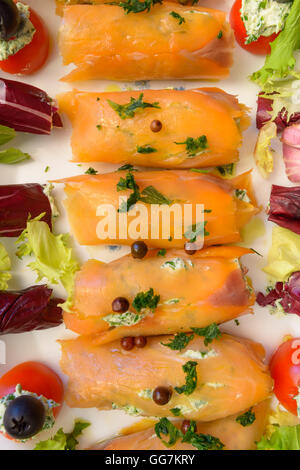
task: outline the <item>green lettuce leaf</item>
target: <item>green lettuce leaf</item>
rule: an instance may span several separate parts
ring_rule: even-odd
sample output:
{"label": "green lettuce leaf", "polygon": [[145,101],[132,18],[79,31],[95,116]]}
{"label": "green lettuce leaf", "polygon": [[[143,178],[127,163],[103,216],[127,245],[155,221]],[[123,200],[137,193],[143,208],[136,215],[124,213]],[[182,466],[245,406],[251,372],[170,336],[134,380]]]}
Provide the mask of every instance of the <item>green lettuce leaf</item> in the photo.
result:
{"label": "green lettuce leaf", "polygon": [[292,426],[277,426],[273,426],[274,431],[269,438],[264,436],[262,438],[257,444],[257,450],[300,450],[300,425]]}
{"label": "green lettuce leaf", "polygon": [[290,276],[293,273],[300,270],[300,235],[297,234],[287,229],[275,225],[272,232],[272,244],[268,254],[268,263],[263,270],[276,281],[286,281]]}
{"label": "green lettuce leaf", "polygon": [[24,256],[31,255],[35,255],[35,261],[28,265],[31,269],[37,272],[38,275],[37,282],[46,277],[50,283],[55,284],[61,283],[67,292],[68,296],[67,300],[62,306],[66,311],[70,309],[72,302],[74,283],[74,278],[75,274],[80,268],[79,264],[73,255],[72,249],[69,242],[69,234],[63,234],[55,235],[51,232],[47,223],[37,220],[44,216],[42,214],[36,218],[27,222],[27,226],[18,239],[16,243],[18,244],[17,255],[20,259]]}
{"label": "green lettuce leaf", "polygon": [[33,450],[48,450],[46,451],[53,450],[76,450],[76,446],[78,445],[77,437],[81,435],[84,429],[90,426],[90,423],[79,420],[76,420],[75,422],[73,431],[70,433],[65,433],[61,427],[55,435],[51,438],[47,440],[39,442]]}
{"label": "green lettuce leaf", "polygon": [[295,72],[294,70],[296,62],[294,55],[295,51],[300,48],[300,0],[294,0],[292,7],[288,16],[283,30],[271,44],[271,54],[267,56],[263,67],[258,71],[252,74],[251,79],[257,83],[263,90],[269,93],[273,91],[273,87],[274,81],[287,78],[290,75],[300,79],[300,73]]}
{"label": "green lettuce leaf", "polygon": [[15,138],[16,134],[15,130],[6,126],[0,125],[0,145],[2,145],[6,143]]}
{"label": "green lettuce leaf", "polygon": [[8,286],[8,281],[12,278],[11,274],[7,271],[10,271],[11,267],[11,262],[8,254],[3,244],[1,242],[0,245],[0,290],[7,290]]}
{"label": "green lettuce leaf", "polygon": [[27,160],[31,159],[31,156],[27,153],[25,153],[18,149],[12,148],[8,148],[10,149],[2,150],[0,152],[0,163],[3,164],[10,164],[8,165],[20,163]]}

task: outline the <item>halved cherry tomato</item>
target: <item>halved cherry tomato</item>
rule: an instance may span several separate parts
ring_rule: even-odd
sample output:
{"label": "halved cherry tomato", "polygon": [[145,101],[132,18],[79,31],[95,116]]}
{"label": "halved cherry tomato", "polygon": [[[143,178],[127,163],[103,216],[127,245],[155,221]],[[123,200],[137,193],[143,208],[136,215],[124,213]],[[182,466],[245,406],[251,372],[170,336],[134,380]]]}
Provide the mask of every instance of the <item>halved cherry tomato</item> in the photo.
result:
{"label": "halved cherry tomato", "polygon": [[53,414],[55,418],[60,411],[64,395],[64,389],[62,381],[58,375],[51,369],[42,363],[30,361],[31,362],[25,362],[18,365],[9,371],[0,378],[0,397],[1,397],[14,392],[17,385],[20,384],[23,390],[42,395],[48,399],[52,399],[61,406],[53,408]]}
{"label": "halved cherry tomato", "polygon": [[299,393],[298,386],[300,386],[300,338],[293,338],[281,344],[272,357],[270,363],[270,368],[271,374],[274,380],[274,392],[279,401],[287,410],[296,415],[297,415],[297,404],[294,398]]}
{"label": "halved cherry tomato", "polygon": [[11,74],[19,74],[28,75],[34,73],[44,65],[48,56],[50,40],[48,31],[43,21],[37,13],[35,13],[30,7],[30,20],[35,28],[36,31],[31,42],[15,54],[3,61],[0,61],[0,69]]}
{"label": "halved cherry tomato", "polygon": [[249,52],[259,55],[263,55],[270,54],[271,50],[270,43],[277,37],[279,33],[274,33],[269,36],[260,36],[258,40],[254,41],[249,44],[245,44],[245,42],[247,35],[244,23],[241,17],[241,12],[242,0],[236,0],[231,9],[230,14],[229,20],[232,28],[234,32],[236,40],[240,46]]}

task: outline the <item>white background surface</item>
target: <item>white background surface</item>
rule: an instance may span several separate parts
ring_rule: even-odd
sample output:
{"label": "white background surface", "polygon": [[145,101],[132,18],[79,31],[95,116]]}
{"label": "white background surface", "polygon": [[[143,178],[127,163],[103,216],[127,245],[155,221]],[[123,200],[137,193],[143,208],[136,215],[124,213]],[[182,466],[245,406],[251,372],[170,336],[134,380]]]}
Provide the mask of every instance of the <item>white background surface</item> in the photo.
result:
{"label": "white background surface", "polygon": [[[0,184],[27,183],[35,182],[44,183],[49,179],[70,176],[83,173],[89,165],[78,166],[71,162],[70,135],[70,127],[64,118],[65,129],[54,130],[51,136],[39,136],[19,134],[13,145],[32,155],[33,160],[25,164],[0,167]],[[256,139],[255,118],[257,87],[249,81],[248,76],[262,65],[263,59],[245,52],[236,44],[234,56],[234,65],[229,78],[216,84],[228,92],[237,95],[241,101],[252,108],[252,125],[244,135],[244,142],[240,155],[239,172],[254,167],[253,152]],[[19,363],[29,360],[41,361],[50,366],[66,379],[60,372],[59,367],[60,349],[55,340],[73,335],[62,326],[54,329],[17,335],[8,335],[0,337],[6,346],[6,365],[0,365],[0,375]],[[284,318],[277,318],[269,314],[268,310],[255,306],[255,314],[241,317],[239,327],[233,322],[226,323],[222,329],[264,343],[268,357],[286,334],[300,335],[300,318],[294,315],[290,315]],[[52,50],[46,66],[35,75],[19,78],[0,73],[2,77],[21,80],[44,89],[51,97],[72,87],[58,80],[68,71],[62,65],[57,46],[57,36],[60,20],[55,14],[54,0],[26,0],[46,21],[52,37]],[[80,417],[93,423],[85,432],[81,442],[81,448],[85,448],[98,440],[113,436],[123,427],[132,423],[135,419],[118,411],[99,411],[95,409],[69,409],[65,404],[53,430],[39,436],[39,440],[50,437],[61,426],[66,432],[72,428],[73,418]],[[285,175],[281,154],[281,148],[278,144],[278,154],[275,158],[275,172],[268,181],[262,179],[254,168],[253,172],[254,186],[259,203],[265,208],[268,202],[272,183],[290,185]],[[15,250],[14,239],[1,239],[12,257],[13,265],[13,279],[10,284],[11,289],[28,287],[34,283],[35,275],[12,255]],[[242,261],[248,267],[256,291],[266,289],[266,277],[261,269],[266,263],[266,258],[248,254]],[[271,223],[266,223],[266,234],[251,243],[251,247],[266,255],[270,243]],[[58,199],[62,215],[55,227],[56,232],[69,231],[62,204],[63,196],[62,188],[54,191]],[[92,256],[100,258],[106,255],[103,249],[87,250],[74,244],[76,253],[82,261]],[[107,90],[108,82],[93,81],[88,83],[83,82],[74,84],[77,89],[95,91]],[[234,0],[202,0],[203,5],[224,9],[228,12]],[[0,436],[0,449],[21,449],[32,448],[33,443],[18,445]],[[184,84],[188,89],[197,86],[210,86],[209,82],[189,81]],[[183,85],[177,82],[158,83],[153,81],[150,88]],[[111,165],[93,164],[92,166],[102,172],[116,168]],[[122,89],[135,84],[121,84]],[[266,222],[264,209],[260,216]],[[55,292],[62,295],[63,291],[55,288]],[[45,173],[46,166],[51,168]]]}

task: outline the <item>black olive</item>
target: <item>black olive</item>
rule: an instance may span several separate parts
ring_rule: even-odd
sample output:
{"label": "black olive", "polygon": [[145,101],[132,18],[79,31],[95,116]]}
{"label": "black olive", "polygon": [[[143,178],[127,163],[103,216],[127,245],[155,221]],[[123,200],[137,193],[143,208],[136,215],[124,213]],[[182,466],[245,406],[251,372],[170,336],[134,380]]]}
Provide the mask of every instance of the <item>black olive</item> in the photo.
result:
{"label": "black olive", "polygon": [[117,313],[124,313],[128,311],[129,307],[129,303],[127,299],[123,297],[116,297],[112,303],[112,310]]}
{"label": "black olive", "polygon": [[45,408],[42,402],[38,399],[30,395],[21,395],[9,403],[4,414],[3,422],[6,433],[13,438],[21,440],[30,438],[41,431],[45,422],[46,414]]}
{"label": "black olive", "polygon": [[148,251],[148,248],[146,244],[142,241],[135,241],[131,246],[131,253],[134,258],[138,258],[141,259],[145,257]]}
{"label": "black olive", "polygon": [[191,255],[195,254],[197,250],[190,247],[193,245],[190,243],[185,243],[184,248],[186,253],[190,255]]}
{"label": "black olive", "polygon": [[171,390],[169,388],[163,387],[157,387],[153,392],[152,398],[154,402],[158,405],[162,406],[166,404],[170,401],[172,394]]}
{"label": "black olive", "polygon": [[[181,429],[182,433],[185,434],[187,433],[191,425],[191,421],[187,420],[185,420],[182,422]],[[197,432],[197,427],[195,427],[194,431]]]}
{"label": "black olive", "polygon": [[12,37],[17,33],[20,23],[21,18],[20,13],[15,3],[11,0],[0,0],[0,40],[7,40]]}

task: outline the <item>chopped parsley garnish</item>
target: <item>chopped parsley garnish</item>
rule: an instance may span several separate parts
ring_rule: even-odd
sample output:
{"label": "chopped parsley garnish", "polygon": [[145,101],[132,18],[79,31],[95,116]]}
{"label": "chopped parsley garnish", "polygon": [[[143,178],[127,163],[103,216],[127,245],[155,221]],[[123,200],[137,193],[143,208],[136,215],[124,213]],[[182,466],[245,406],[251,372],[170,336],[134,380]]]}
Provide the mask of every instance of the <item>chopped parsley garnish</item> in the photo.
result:
{"label": "chopped parsley garnish", "polygon": [[[176,443],[178,439],[182,437],[183,434],[182,434],[181,430],[176,428],[172,422],[171,422],[166,418],[161,418],[159,422],[155,425],[155,432],[159,439],[161,439],[163,443],[166,447],[170,447]],[[169,436],[169,440],[167,441],[163,440],[161,436],[162,434],[165,436]]]}
{"label": "chopped parsley garnish", "polygon": [[186,382],[183,386],[179,387],[174,387],[177,393],[181,394],[184,393],[185,395],[189,395],[193,393],[197,385],[197,375],[196,368],[198,364],[197,362],[193,361],[189,361],[181,367],[186,375]]}
{"label": "chopped parsley garnish", "polygon": [[188,137],[185,142],[175,142],[176,145],[186,145],[186,150],[189,157],[193,157],[202,153],[207,149],[208,149],[207,136],[203,135],[197,138]]}
{"label": "chopped parsley garnish", "polygon": [[162,194],[152,186],[147,186],[141,193],[138,185],[135,180],[134,176],[132,173],[132,169],[130,168],[127,173],[125,177],[121,177],[117,185],[117,191],[123,191],[129,189],[133,191],[132,193],[126,201],[123,201],[118,211],[121,212],[127,212],[139,201],[149,204],[156,204],[161,205],[165,204],[169,205],[173,203],[172,201]]}
{"label": "chopped parsley garnish", "polygon": [[172,17],[178,20],[179,25],[183,24],[184,22],[185,24],[185,18],[181,16],[181,15],[174,11],[173,11],[169,13]]}
{"label": "chopped parsley garnish", "polygon": [[46,166],[45,170],[44,170],[46,174],[50,169],[50,167],[48,166]]}
{"label": "chopped parsley garnish", "polygon": [[182,441],[190,444],[199,450],[221,450],[224,448],[224,444],[217,438],[209,434],[196,434],[196,422],[191,420],[190,426],[188,430],[184,435]]}
{"label": "chopped parsley garnish", "polygon": [[133,165],[129,164],[126,164],[124,165],[117,169],[119,170],[116,171],[137,171],[139,170],[135,169]]}
{"label": "chopped parsley garnish", "polygon": [[235,164],[233,163],[225,165],[221,166],[218,166],[217,169],[222,176],[228,176],[226,175],[232,176],[234,172],[235,166]]}
{"label": "chopped parsley garnish", "polygon": [[84,173],[87,174],[91,175],[95,175],[99,172],[98,171],[91,167]]}
{"label": "chopped parsley garnish", "polygon": [[162,256],[163,258],[166,254],[166,249],[164,248],[162,249],[160,249],[157,254],[157,256]]}
{"label": "chopped parsley garnish", "polygon": [[151,288],[146,292],[141,292],[136,295],[133,301],[132,305],[135,310],[140,313],[143,309],[150,309],[153,313],[155,310],[160,300],[160,295],[155,295],[154,292],[153,288]]}
{"label": "chopped parsley garnish", "polygon": [[124,105],[119,104],[114,102],[110,100],[106,100],[112,108],[116,111],[123,120],[125,119],[132,118],[134,117],[137,110],[139,109],[152,108],[156,108],[160,109],[159,103],[157,102],[152,103],[144,102],[143,99],[144,94],[142,93],[141,93],[138,99],[131,97],[129,103]]}
{"label": "chopped parsley garnish", "polygon": [[145,145],[143,146],[137,146],[137,152],[141,154],[148,154],[157,152],[157,149],[154,148],[149,145]]}
{"label": "chopped parsley garnish", "polygon": [[255,413],[253,412],[251,407],[248,411],[241,415],[240,415],[236,418],[236,422],[238,422],[241,426],[245,427],[251,425],[256,419]]}
{"label": "chopped parsley garnish", "polygon": [[223,37],[223,33],[222,30],[220,30],[217,36],[218,39],[221,39]]}
{"label": "chopped parsley garnish", "polygon": [[238,319],[236,319],[234,320],[234,321],[237,327],[238,325],[239,327],[240,323]]}
{"label": "chopped parsley garnish", "polygon": [[[196,429],[196,421],[191,421],[188,431],[184,434],[170,421],[166,418],[161,418],[159,422],[155,426],[155,432],[159,439],[161,439],[163,443],[166,447],[172,447],[180,438],[182,443],[190,443],[194,447],[199,450],[221,450],[224,448],[224,444],[217,438],[211,435],[207,434],[197,434]],[[162,435],[169,436],[169,440],[167,441],[162,439]],[[174,414],[174,410],[178,410],[177,407],[170,411]]]}
{"label": "chopped parsley garnish", "polygon": [[102,129],[102,125],[98,124],[97,126],[96,124],[96,128],[100,131]]}
{"label": "chopped parsley garnish", "polygon": [[205,347],[215,339],[219,339],[220,338],[222,334],[217,324],[213,323],[208,326],[203,328],[191,328],[191,330],[199,336],[201,336],[205,337],[204,341]]}
{"label": "chopped parsley garnish", "polygon": [[184,237],[191,243],[194,243],[197,239],[199,235],[205,236],[209,236],[209,232],[207,232],[205,228],[207,224],[207,221],[203,221],[205,222],[200,222],[196,224],[194,224],[184,233]]}
{"label": "chopped parsley garnish", "polygon": [[168,343],[160,343],[163,345],[170,348],[172,350],[178,350],[180,351],[186,348],[190,341],[192,341],[194,337],[194,335],[188,335],[184,333],[179,333],[174,336],[174,338]]}
{"label": "chopped parsley garnish", "polygon": [[177,407],[170,409],[170,411],[173,415],[177,417],[180,416],[181,416],[181,409],[179,408],[175,408]]}
{"label": "chopped parsley garnish", "polygon": [[152,186],[148,186],[142,191],[140,199],[142,202],[150,204],[156,204],[161,205],[165,204],[169,205],[173,203],[174,202],[166,197]]}
{"label": "chopped parsley garnish", "polygon": [[125,13],[125,14],[134,13],[139,13],[145,11],[149,12],[152,7],[156,4],[162,4],[162,0],[147,0],[143,1],[135,0],[128,0],[125,2],[107,2],[107,4],[112,5],[116,5],[124,9]]}

